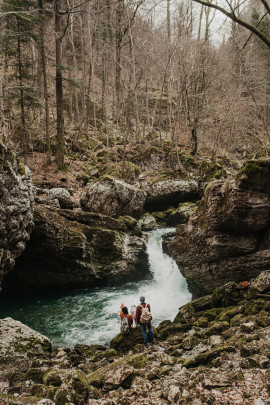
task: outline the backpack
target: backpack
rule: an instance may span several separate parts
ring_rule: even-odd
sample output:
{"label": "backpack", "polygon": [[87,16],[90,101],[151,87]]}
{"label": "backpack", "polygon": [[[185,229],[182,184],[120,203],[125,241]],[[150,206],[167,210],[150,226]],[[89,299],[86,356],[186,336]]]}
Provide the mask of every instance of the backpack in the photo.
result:
{"label": "backpack", "polygon": [[140,319],[140,322],[143,324],[147,324],[152,321],[152,316],[147,305],[147,303],[145,307],[141,306],[142,307],[142,311]]}
{"label": "backpack", "polygon": [[128,318],[126,317],[124,317],[122,321],[122,323],[120,327],[120,332],[124,334],[128,334],[129,333],[129,329]]}

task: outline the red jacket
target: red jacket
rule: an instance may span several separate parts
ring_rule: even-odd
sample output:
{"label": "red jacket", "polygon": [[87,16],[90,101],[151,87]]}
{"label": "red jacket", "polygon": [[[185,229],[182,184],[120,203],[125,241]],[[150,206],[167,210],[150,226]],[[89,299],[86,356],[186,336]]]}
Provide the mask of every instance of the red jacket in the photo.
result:
{"label": "red jacket", "polygon": [[138,325],[140,325],[141,324],[140,319],[142,312],[142,305],[144,308],[147,304],[147,306],[149,310],[149,312],[151,312],[150,305],[150,304],[143,303],[139,305],[138,304],[136,311],[136,320]]}
{"label": "red jacket", "polygon": [[131,328],[133,323],[133,319],[132,314],[127,314],[127,315],[123,313],[122,309],[124,305],[125,304],[121,304],[120,316],[121,320],[121,325],[122,323],[122,321],[124,317],[127,317],[128,319],[129,328]]}

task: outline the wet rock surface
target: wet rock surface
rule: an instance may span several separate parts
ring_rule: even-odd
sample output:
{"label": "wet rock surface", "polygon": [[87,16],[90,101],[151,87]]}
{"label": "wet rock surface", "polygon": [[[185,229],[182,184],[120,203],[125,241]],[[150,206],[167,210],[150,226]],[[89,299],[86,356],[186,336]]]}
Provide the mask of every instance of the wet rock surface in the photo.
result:
{"label": "wet rock surface", "polygon": [[7,291],[13,291],[18,286],[30,289],[37,288],[60,288],[88,287],[120,284],[127,280],[137,280],[141,278],[150,277],[148,266],[148,257],[146,251],[146,241],[136,227],[137,221],[128,216],[115,219],[99,214],[87,213],[80,210],[76,211],[57,209],[41,204],[35,206],[34,217],[35,224],[31,238],[23,254],[18,261],[13,271],[6,280],[5,287]]}
{"label": "wet rock surface", "polygon": [[31,230],[33,223],[33,200],[31,178],[31,172],[27,167],[18,162],[14,154],[7,148],[0,143],[0,289],[3,278],[14,266],[16,258],[21,254],[24,249],[26,244],[30,237]]}
{"label": "wet rock surface", "polygon": [[[0,380],[0,396],[2,404],[60,404],[72,403],[80,405],[171,404],[216,404],[220,405],[229,404],[268,404],[270,397],[270,375],[269,371],[270,351],[270,324],[269,319],[270,305],[266,292],[264,297],[258,293],[259,277],[246,288],[241,288],[235,283],[230,283],[216,289],[213,294],[195,300],[181,307],[174,321],[164,321],[156,329],[158,341],[144,348],[141,330],[136,327],[130,336],[118,335],[111,343],[111,349],[98,345],[76,345],[74,349],[58,348],[51,353],[46,349],[42,352],[35,352],[27,346],[22,358],[17,346],[12,345],[12,339],[5,339],[5,350],[1,352],[1,370],[7,370],[8,366],[6,360],[12,348],[15,369],[18,360],[18,370],[13,372],[2,372]],[[21,338],[21,343],[25,341],[25,331],[30,329],[22,326],[21,333],[16,325],[16,336]],[[23,368],[19,368],[22,359],[27,359]],[[263,272],[261,276],[268,280],[268,274]],[[12,320],[8,320],[9,328],[13,327]]]}
{"label": "wet rock surface", "polygon": [[209,184],[203,198],[194,214],[190,218],[188,223],[178,226],[176,239],[169,244],[169,251],[175,259],[183,274],[187,279],[190,288],[196,296],[211,292],[216,287],[230,281],[239,282],[244,279],[249,280],[257,275],[263,270],[270,269],[270,240],[269,236],[270,218],[270,192],[268,184],[270,179],[270,172],[269,159],[262,159],[257,161],[247,162],[235,178],[231,178],[224,181],[215,181]]}

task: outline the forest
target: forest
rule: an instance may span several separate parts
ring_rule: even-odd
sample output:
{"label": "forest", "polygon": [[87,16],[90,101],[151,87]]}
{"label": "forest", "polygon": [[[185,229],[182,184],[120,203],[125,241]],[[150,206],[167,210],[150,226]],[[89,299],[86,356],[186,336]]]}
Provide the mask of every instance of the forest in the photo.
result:
{"label": "forest", "polygon": [[42,164],[66,171],[71,160],[87,160],[101,143],[113,161],[125,164],[127,148],[153,143],[162,149],[166,145],[177,156],[176,163],[182,153],[194,155],[200,153],[213,159],[218,156],[242,159],[269,145],[270,49],[270,7],[266,0],[232,0],[228,1],[172,0],[2,0],[0,17],[1,31],[1,60],[0,93],[2,141],[11,146],[26,163],[36,155]]}

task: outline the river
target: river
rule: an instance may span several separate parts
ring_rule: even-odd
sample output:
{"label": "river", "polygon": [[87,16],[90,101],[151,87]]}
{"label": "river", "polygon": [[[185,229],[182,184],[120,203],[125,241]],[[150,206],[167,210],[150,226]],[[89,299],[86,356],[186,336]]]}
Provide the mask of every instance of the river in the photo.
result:
{"label": "river", "polygon": [[173,259],[162,252],[162,235],[173,229],[159,229],[148,233],[148,243],[147,247],[151,272],[153,276],[152,280],[128,283],[120,287],[109,287],[80,290],[68,295],[49,295],[37,297],[31,297],[6,298],[0,301],[0,318],[9,317],[18,320],[48,337],[54,346],[67,347],[73,347],[76,343],[91,344],[102,344],[107,345],[112,338],[119,332],[120,322],[119,313],[122,300],[129,309],[131,305],[139,305],[139,296],[144,295],[147,303],[150,303],[153,317],[152,324],[156,326],[165,319],[173,320],[178,312],[178,308],[191,300],[191,294],[188,292],[186,282]]}

